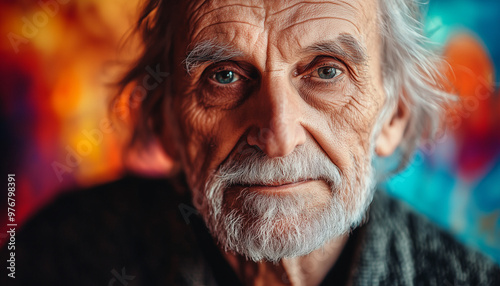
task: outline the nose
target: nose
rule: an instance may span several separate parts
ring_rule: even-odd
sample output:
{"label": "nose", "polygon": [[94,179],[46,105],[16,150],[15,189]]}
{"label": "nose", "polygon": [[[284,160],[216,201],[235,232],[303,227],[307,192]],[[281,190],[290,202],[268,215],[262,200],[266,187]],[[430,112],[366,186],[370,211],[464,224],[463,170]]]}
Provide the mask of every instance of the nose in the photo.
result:
{"label": "nose", "polygon": [[251,128],[247,136],[247,144],[258,147],[270,157],[283,157],[291,153],[296,147],[305,143],[306,137],[306,132],[304,128],[301,124],[301,111],[300,109],[301,97],[295,94],[293,86],[286,78],[272,77],[263,77],[259,92],[256,96],[256,109],[260,112],[254,112],[256,125]]}

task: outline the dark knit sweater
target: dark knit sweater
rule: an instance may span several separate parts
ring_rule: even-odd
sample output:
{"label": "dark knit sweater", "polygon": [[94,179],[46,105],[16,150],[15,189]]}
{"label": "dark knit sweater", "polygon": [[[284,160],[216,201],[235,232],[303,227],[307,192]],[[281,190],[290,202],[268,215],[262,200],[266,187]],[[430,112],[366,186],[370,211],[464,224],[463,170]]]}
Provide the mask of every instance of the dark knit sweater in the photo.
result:
{"label": "dark knit sweater", "polygon": [[[153,180],[128,177],[116,182],[86,190],[66,193],[40,212],[19,230],[16,236],[16,279],[8,278],[3,268],[0,285],[236,285],[240,284],[235,274],[222,257],[191,205],[187,196],[178,195],[167,180]],[[352,285],[500,285],[500,269],[495,263],[477,252],[467,249],[423,218],[415,214],[402,204],[378,192],[370,209],[368,222],[357,229],[337,263],[324,281],[323,285],[338,285],[343,277]],[[4,247],[0,253],[1,261],[6,261],[9,251]]]}

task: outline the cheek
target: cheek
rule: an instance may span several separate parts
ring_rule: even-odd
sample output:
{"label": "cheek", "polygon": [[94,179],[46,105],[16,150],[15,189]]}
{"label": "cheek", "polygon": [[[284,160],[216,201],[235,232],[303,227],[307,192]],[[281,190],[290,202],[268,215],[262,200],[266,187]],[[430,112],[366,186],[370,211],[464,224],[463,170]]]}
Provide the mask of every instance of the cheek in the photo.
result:
{"label": "cheek", "polygon": [[187,176],[197,178],[201,175],[201,171],[206,167],[207,158],[211,155],[211,148],[214,144],[214,135],[220,122],[220,114],[207,110],[198,104],[194,95],[184,94],[178,97],[174,100],[173,111],[178,119],[179,133],[181,138],[180,143],[180,149],[183,166]]}
{"label": "cheek", "polygon": [[376,115],[375,105],[373,104],[372,100],[367,100],[367,95],[358,92],[356,95],[352,96],[346,105],[342,107],[340,112],[333,115],[333,121],[337,122],[341,122],[340,125],[346,132],[348,137],[348,141],[351,145],[353,149],[360,149],[365,151],[369,148],[371,131],[373,127]]}
{"label": "cheek", "polygon": [[377,96],[376,96],[371,92],[365,93],[355,88],[349,87],[345,88],[350,93],[344,93],[341,101],[326,101],[320,104],[328,109],[323,111],[329,123],[330,129],[337,134],[341,134],[346,137],[344,138],[349,144],[358,143],[355,145],[364,146],[369,138],[379,109],[379,105],[376,101]]}
{"label": "cheek", "polygon": [[350,173],[358,163],[370,155],[370,138],[372,129],[379,110],[379,105],[376,101],[377,96],[367,94],[356,89],[350,95],[340,96],[336,99],[326,98],[317,101],[315,105],[323,107],[321,109],[315,108],[313,112],[317,115],[311,117],[310,131],[314,138],[320,145],[335,164],[340,168],[343,173]]}
{"label": "cheek", "polygon": [[238,141],[244,132],[244,122],[251,116],[246,109],[238,108],[227,110],[214,107],[207,107],[200,98],[200,94],[196,92],[196,88],[190,87],[184,79],[184,85],[180,84],[173,87],[174,97],[171,110],[175,115],[177,122],[179,138],[179,151],[184,171],[191,184],[203,184],[211,172],[217,168],[220,164],[234,148],[238,148]]}

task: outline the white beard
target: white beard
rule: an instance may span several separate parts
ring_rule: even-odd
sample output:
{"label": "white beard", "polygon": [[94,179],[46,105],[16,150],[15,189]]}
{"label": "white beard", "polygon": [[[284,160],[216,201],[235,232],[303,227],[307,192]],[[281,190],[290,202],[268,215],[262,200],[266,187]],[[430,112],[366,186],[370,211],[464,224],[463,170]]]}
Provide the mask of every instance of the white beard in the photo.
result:
{"label": "white beard", "polygon": [[[337,166],[321,151],[314,147],[298,146],[290,156],[278,158],[270,158],[260,151],[249,149],[228,159],[207,181],[205,188],[194,192],[194,202],[201,202],[197,205],[210,231],[226,251],[234,251],[254,261],[266,260],[275,262],[285,258],[305,255],[321,247],[327,242],[348,232],[353,228],[360,224],[373,197],[374,189],[373,171],[371,164],[371,155],[360,162],[353,157],[354,167],[341,174]],[[264,185],[279,182],[298,182],[305,179],[324,180],[330,187],[329,195],[306,192],[297,192],[280,195],[272,195],[243,189],[236,197],[240,208],[230,208],[225,196],[227,189],[235,185]]]}

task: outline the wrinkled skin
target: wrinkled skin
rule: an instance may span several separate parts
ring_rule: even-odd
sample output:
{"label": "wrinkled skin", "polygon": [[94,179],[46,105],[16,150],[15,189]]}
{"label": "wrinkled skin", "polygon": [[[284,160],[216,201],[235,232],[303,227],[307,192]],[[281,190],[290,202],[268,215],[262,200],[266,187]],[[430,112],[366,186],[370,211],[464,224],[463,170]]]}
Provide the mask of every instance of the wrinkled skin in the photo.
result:
{"label": "wrinkled skin", "polygon": [[[258,148],[271,158],[288,156],[297,146],[305,145],[322,150],[345,176],[358,181],[353,171],[355,162],[366,162],[372,147],[380,155],[390,155],[400,142],[408,116],[406,111],[399,110],[383,125],[381,131],[374,140],[374,145],[370,145],[372,132],[385,99],[381,69],[381,40],[377,19],[377,1],[236,1],[195,1],[181,5],[174,43],[174,62],[176,66],[172,69],[170,97],[165,106],[165,126],[163,144],[167,152],[178,156],[191,188],[195,192],[202,188],[210,174],[232,154],[250,146]],[[205,40],[212,40],[238,51],[238,55],[228,61],[217,63],[209,62],[201,64],[187,73],[182,63],[190,49]],[[300,273],[300,258],[285,260],[281,263],[293,283],[318,284],[338,255],[332,254],[328,260],[317,267],[318,272],[305,278]],[[331,192],[321,180],[311,180],[300,184],[285,185],[278,181],[275,186],[261,186],[257,191],[273,193],[280,192],[314,192],[318,194]],[[348,54],[332,54],[309,47],[326,42],[337,42]],[[240,79],[226,84],[217,81],[217,72],[230,71]],[[279,266],[265,267],[260,265],[250,272],[254,277],[251,283],[258,284],[259,277],[266,277],[264,269],[274,269]],[[341,43],[341,38],[354,40],[365,55],[355,55],[353,48]],[[333,67],[336,75],[332,78],[322,78],[323,67]],[[333,243],[340,252],[345,241],[344,236]],[[238,260],[226,254],[234,268]],[[318,196],[319,201],[329,196]],[[227,197],[228,204],[235,198]]]}

